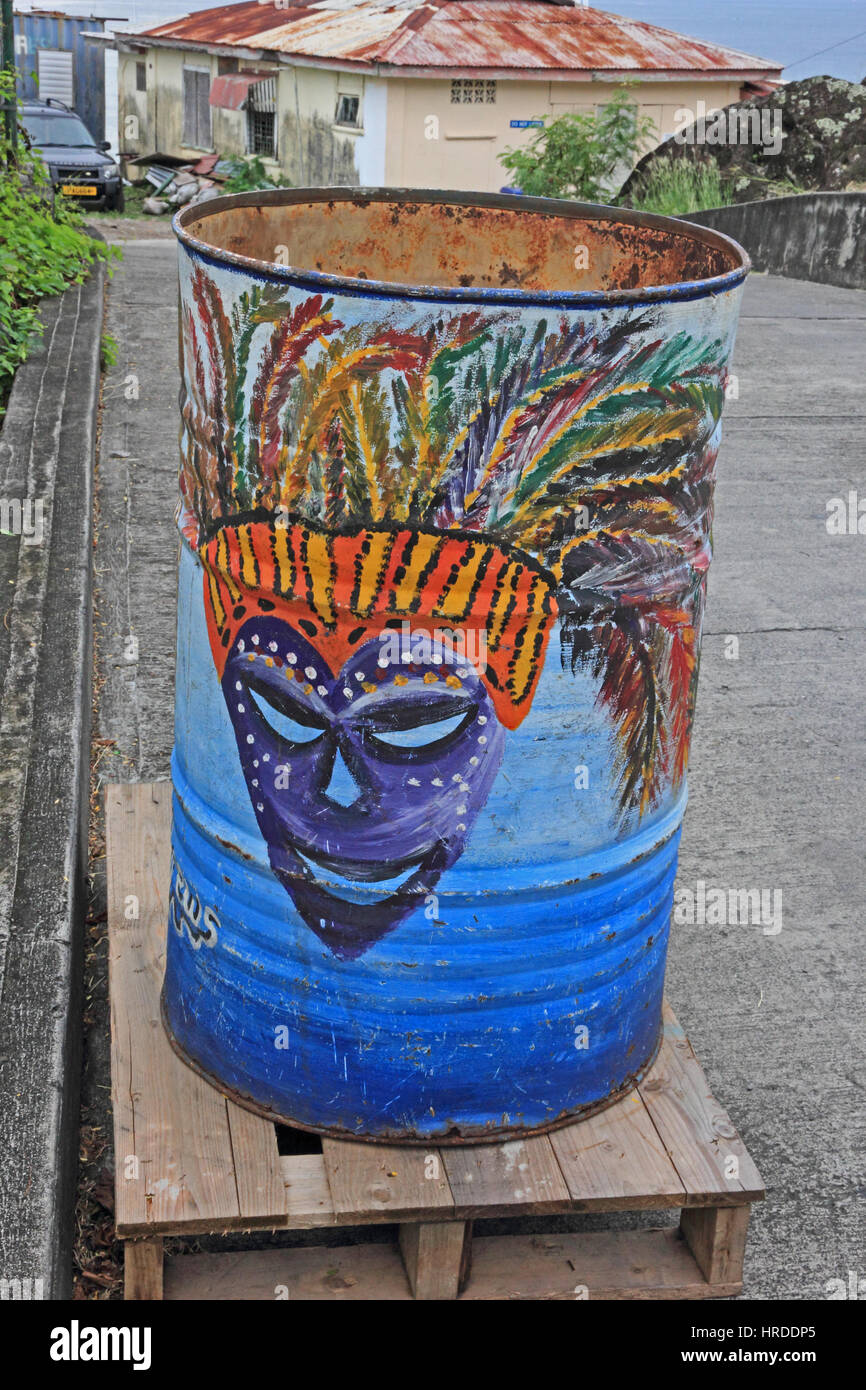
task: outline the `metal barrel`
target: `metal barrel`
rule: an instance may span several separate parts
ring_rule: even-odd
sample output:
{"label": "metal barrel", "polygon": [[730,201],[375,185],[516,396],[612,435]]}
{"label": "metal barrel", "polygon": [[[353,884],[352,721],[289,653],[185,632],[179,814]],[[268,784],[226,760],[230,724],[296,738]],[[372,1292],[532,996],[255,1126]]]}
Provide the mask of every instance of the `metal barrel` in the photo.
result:
{"label": "metal barrel", "polygon": [[546,1129],[603,1107],[635,1085],[656,1054],[710,546],[714,474],[729,362],[748,259],[737,244],[704,227],[622,209],[503,195],[334,188],[285,190],[218,198],[180,212],[181,496],[172,881],[163,1013],[178,1052],[240,1103],[292,1124],[329,1134],[400,1142],[470,1142]]}

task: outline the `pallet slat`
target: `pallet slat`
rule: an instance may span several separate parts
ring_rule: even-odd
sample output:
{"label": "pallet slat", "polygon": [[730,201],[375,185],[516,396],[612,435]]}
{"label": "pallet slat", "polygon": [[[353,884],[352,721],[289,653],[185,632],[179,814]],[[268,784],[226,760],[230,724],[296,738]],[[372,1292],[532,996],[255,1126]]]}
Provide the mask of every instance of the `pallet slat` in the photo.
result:
{"label": "pallet slat", "polygon": [[551,1142],[570,1195],[573,1209],[584,1211],[596,1210],[653,1209],[682,1205],[685,1196],[683,1185],[638,1092],[633,1092],[614,1105],[579,1123],[553,1132]]}
{"label": "pallet slat", "polygon": [[500,1214],[509,1215],[517,1208],[530,1209],[534,1215],[571,1210],[573,1204],[548,1135],[542,1135],[496,1144],[477,1145],[441,1150],[442,1159],[454,1199],[457,1216],[468,1217]]}
{"label": "pallet slat", "polygon": [[177,1060],[161,1026],[159,1002],[163,971],[170,861],[171,786],[167,783],[110,786],[106,794],[109,948],[111,978],[112,1092],[115,1120],[115,1148],[118,1178],[116,1216],[118,1232],[166,1231],[197,1219],[218,1225],[240,1217],[226,1099]]}
{"label": "pallet slat", "polygon": [[326,1171],[338,1224],[348,1224],[359,1218],[367,1222],[377,1218],[385,1222],[422,1217],[445,1219],[454,1215],[454,1201],[439,1150],[361,1143],[323,1138],[322,1147]]}
{"label": "pallet slat", "polygon": [[290,1228],[299,1229],[336,1225],[336,1218],[332,1197],[322,1154],[284,1156],[280,1158],[280,1166],[286,1191],[287,1213],[287,1224]]}
{"label": "pallet slat", "polygon": [[227,1101],[227,1112],[235,1167],[240,1216],[257,1221],[269,1217],[276,1224],[288,1216],[287,1194],[277,1144],[276,1131],[273,1123],[240,1107],[231,1101]]}
{"label": "pallet slat", "polygon": [[[660,1138],[676,1169],[686,1191],[685,1205],[735,1204],[760,1199],[764,1196],[762,1181],[755,1165],[725,1110],[713,1097],[699,1061],[669,1005],[665,1003],[663,1011],[665,1041],[651,1073],[639,1087],[639,1092]],[[738,1177],[725,1177],[725,1163],[730,1156],[735,1156],[739,1166]]]}

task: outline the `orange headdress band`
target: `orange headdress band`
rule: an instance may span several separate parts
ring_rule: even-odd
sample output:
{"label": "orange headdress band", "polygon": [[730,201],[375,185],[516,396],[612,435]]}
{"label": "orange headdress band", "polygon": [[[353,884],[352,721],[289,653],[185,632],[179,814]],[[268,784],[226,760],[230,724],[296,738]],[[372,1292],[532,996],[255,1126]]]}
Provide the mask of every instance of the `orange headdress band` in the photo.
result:
{"label": "orange headdress band", "polygon": [[217,672],[222,676],[227,654],[239,629],[249,618],[265,613],[281,617],[308,636],[335,674],[361,642],[376,636],[396,620],[409,620],[413,632],[474,634],[472,642],[464,640],[464,650],[484,654],[479,669],[503,726],[514,729],[527,713],[539,677],[556,608],[553,579],[529,555],[502,548],[484,536],[371,526],[342,533],[325,532],[308,523],[268,519],[226,524],[198,550],[204,567],[208,632]]}

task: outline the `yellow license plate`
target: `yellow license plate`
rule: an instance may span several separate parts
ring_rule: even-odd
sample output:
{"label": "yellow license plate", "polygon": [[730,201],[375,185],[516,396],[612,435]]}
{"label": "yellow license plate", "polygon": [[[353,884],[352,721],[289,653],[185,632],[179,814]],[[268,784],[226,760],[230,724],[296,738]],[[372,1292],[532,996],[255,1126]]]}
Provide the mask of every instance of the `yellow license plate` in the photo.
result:
{"label": "yellow license plate", "polygon": [[88,185],[67,184],[60,187],[61,194],[68,196],[96,196],[97,192],[96,186]]}

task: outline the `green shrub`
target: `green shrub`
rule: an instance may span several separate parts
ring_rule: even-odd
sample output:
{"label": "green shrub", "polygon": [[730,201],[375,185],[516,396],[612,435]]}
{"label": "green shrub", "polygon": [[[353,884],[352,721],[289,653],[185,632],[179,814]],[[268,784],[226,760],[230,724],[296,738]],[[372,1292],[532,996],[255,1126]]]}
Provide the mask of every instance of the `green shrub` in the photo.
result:
{"label": "green shrub", "polygon": [[[15,370],[27,356],[42,329],[38,314],[38,301],[83,280],[96,260],[107,261],[120,253],[87,233],[82,216],[73,205],[54,199],[47,171],[39,158],[19,143],[16,163],[3,135],[0,131],[0,411],[2,415]],[[6,100],[10,89],[9,75],[0,72],[0,100]]]}
{"label": "green shrub", "polygon": [[222,192],[235,193],[280,187],[268,174],[262,159],[255,155],[244,159],[231,160],[232,172],[223,184]]}
{"label": "green shrub", "polygon": [[545,121],[543,129],[538,130],[525,147],[503,153],[497,157],[511,176],[512,184],[528,195],[601,201],[609,200],[613,188],[617,187],[616,176],[626,166],[631,169],[654,131],[652,120],[639,115],[638,109],[625,90],[620,90],[596,113],[568,113]]}
{"label": "green shrub", "polygon": [[673,158],[665,156],[653,161],[630,199],[633,206],[640,210],[666,215],[679,215],[731,204],[733,200],[732,194],[722,179],[716,160],[694,162],[686,158]]}

